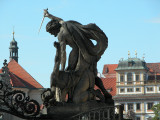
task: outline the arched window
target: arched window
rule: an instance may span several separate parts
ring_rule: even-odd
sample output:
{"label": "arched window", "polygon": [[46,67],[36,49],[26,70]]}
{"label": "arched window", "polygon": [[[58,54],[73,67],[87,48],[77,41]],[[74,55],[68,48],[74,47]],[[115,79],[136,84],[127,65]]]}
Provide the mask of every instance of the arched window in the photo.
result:
{"label": "arched window", "polygon": [[132,73],[128,73],[127,76],[127,84],[132,84]]}
{"label": "arched window", "polygon": [[13,52],[13,56],[15,56],[15,52]]}

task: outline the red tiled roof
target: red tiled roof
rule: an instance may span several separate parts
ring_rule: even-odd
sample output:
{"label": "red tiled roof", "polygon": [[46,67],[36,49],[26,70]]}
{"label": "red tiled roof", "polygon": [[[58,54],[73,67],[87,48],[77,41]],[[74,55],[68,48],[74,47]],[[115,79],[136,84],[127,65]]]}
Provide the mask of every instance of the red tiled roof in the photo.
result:
{"label": "red tiled roof", "polygon": [[101,73],[106,74],[115,74],[117,72],[115,70],[118,66],[118,64],[106,64],[105,66],[104,64],[103,72]]}
{"label": "red tiled roof", "polygon": [[[116,78],[115,77],[113,78],[101,78],[104,86],[106,90],[111,90],[109,93],[113,96],[117,95],[116,94]],[[95,90],[96,89],[99,87],[95,86]]]}
{"label": "red tiled roof", "polygon": [[116,71],[115,70],[118,66],[118,64],[108,64],[104,65],[102,74],[106,77],[110,78],[114,77],[112,78],[116,77],[115,74],[116,76]]}
{"label": "red tiled roof", "polygon": [[[111,90],[110,94],[113,96],[117,95],[116,94],[116,71],[115,70],[118,66],[118,64],[108,64],[104,65],[102,74],[106,77],[105,78],[101,78],[103,82],[104,86],[106,90]],[[96,86],[95,88],[97,88]]]}
{"label": "red tiled roof", "polygon": [[10,77],[11,79],[11,83],[13,87],[26,87],[13,73],[9,72]]}
{"label": "red tiled roof", "polygon": [[107,91],[107,89],[111,89],[110,95],[111,94],[113,96],[117,95],[116,94],[116,77],[112,78],[102,78],[103,83],[106,89]]}
{"label": "red tiled roof", "polygon": [[155,74],[160,75],[160,63],[147,63],[147,66],[149,69],[150,74],[154,74],[157,73]]}
{"label": "red tiled roof", "polygon": [[[9,74],[11,78],[11,83],[13,87],[19,87],[34,88],[43,88],[43,86],[38,83],[34,78],[19,65],[15,60],[11,60],[8,64],[9,72]],[[1,70],[0,70],[1,73],[3,71]]]}

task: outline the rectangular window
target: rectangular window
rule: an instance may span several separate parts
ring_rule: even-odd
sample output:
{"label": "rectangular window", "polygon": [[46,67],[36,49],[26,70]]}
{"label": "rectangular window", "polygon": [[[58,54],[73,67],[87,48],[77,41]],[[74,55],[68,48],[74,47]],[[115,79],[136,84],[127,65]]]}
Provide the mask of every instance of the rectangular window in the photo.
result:
{"label": "rectangular window", "polygon": [[140,110],[140,103],[136,103],[136,110]]}
{"label": "rectangular window", "polygon": [[124,82],[124,76],[122,74],[120,77],[120,82]]}
{"label": "rectangular window", "polygon": [[120,93],[124,93],[125,92],[123,87],[122,89],[121,87],[120,92]]}
{"label": "rectangular window", "polygon": [[140,117],[136,117],[136,120],[141,120]]}
{"label": "rectangular window", "polygon": [[136,92],[140,92],[141,90],[141,88],[136,88]]}
{"label": "rectangular window", "polygon": [[148,110],[151,110],[153,106],[153,103],[149,103],[147,104],[148,106]]}
{"label": "rectangular window", "polygon": [[128,62],[128,67],[132,67],[133,66],[133,62]]}
{"label": "rectangular window", "polygon": [[129,103],[128,106],[128,110],[133,110],[133,103]]}
{"label": "rectangular window", "polygon": [[121,104],[121,106],[122,106],[124,111],[125,111],[125,107],[124,104]]}
{"label": "rectangular window", "polygon": [[133,92],[133,88],[127,88],[127,92]]}
{"label": "rectangular window", "polygon": [[127,84],[132,84],[132,73],[128,73],[127,76]]}
{"label": "rectangular window", "polygon": [[140,81],[139,76],[140,75],[136,75],[136,81]]}
{"label": "rectangular window", "polygon": [[143,77],[144,80],[146,80],[146,74],[144,74]]}
{"label": "rectangular window", "polygon": [[147,87],[147,91],[149,92],[153,91],[153,87]]}

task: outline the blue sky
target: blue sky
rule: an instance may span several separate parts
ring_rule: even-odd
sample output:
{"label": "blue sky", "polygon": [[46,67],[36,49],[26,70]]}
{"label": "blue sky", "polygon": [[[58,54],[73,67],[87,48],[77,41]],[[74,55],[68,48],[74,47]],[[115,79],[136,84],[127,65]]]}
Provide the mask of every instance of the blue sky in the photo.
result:
{"label": "blue sky", "polygon": [[[117,64],[121,58],[128,59],[128,50],[131,54],[131,57],[135,57],[135,49],[137,52],[139,58],[142,58],[143,54],[145,54],[145,59],[147,63],[151,63],[160,62],[160,7],[160,0],[94,0],[30,0],[0,0],[0,49],[0,69],[5,58],[9,61],[9,44],[12,39],[13,25],[15,32],[15,39],[18,43],[19,51],[19,64],[27,71],[41,84],[45,87],[50,87],[50,75],[52,71],[54,64],[55,49],[52,43],[58,39],[46,32],[45,28],[46,24],[50,21],[47,17],[45,19],[39,35],[38,32],[43,15],[43,9],[48,8],[50,13],[61,18],[66,21],[69,20],[74,20],[84,24],[92,23],[96,23],[105,33],[109,39],[109,45],[106,51],[102,57],[98,64],[98,70],[101,74],[104,64]],[[67,47],[68,55],[71,48]]]}

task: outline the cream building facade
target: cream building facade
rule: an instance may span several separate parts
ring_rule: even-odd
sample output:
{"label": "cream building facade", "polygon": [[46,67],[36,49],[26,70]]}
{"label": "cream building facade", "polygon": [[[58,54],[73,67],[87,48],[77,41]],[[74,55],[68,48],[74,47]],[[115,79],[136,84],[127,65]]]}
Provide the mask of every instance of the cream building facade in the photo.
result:
{"label": "cream building facade", "polygon": [[115,69],[116,73],[116,95],[113,97],[115,101],[115,104],[122,104],[124,107],[124,117],[130,109],[131,110],[135,113],[135,120],[146,120],[151,118],[154,117],[154,114],[152,110],[152,106],[160,103],[160,63],[147,63],[143,60],[138,58],[129,58],[126,60],[120,60],[117,68]]}

